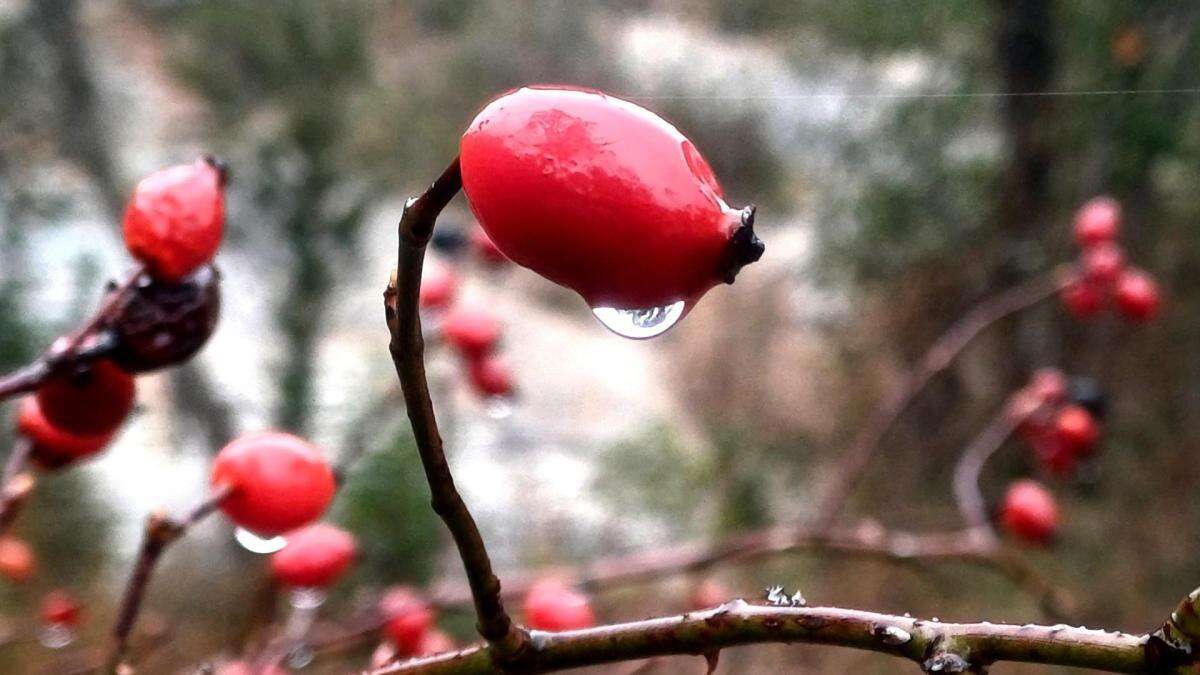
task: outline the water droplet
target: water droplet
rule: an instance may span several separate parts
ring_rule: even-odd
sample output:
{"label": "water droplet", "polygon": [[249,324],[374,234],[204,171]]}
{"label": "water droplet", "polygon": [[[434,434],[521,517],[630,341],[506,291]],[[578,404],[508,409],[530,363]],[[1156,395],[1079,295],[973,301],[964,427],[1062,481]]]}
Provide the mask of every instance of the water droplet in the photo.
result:
{"label": "water droplet", "polygon": [[662,334],[676,324],[683,315],[686,302],[681,300],[668,305],[644,309],[620,309],[608,307],[593,308],[594,315],[608,329],[621,336],[636,339],[648,339]]}
{"label": "water droplet", "polygon": [[271,554],[280,550],[285,547],[287,542],[283,536],[263,537],[244,528],[239,527],[235,530],[234,537],[238,544],[248,551],[258,554]]}
{"label": "water droplet", "polygon": [[301,610],[308,610],[315,609],[323,605],[327,597],[326,592],[320,588],[310,587],[294,588],[289,595],[289,604],[294,608]]}
{"label": "water droplet", "polygon": [[296,670],[302,669],[313,662],[315,655],[313,650],[308,644],[303,644],[297,646],[290,650],[285,659],[288,668]]}
{"label": "water droplet", "polygon": [[500,420],[505,419],[511,416],[513,412],[513,407],[511,399],[505,396],[490,396],[484,402],[485,412],[491,418],[495,420]]}
{"label": "water droplet", "polygon": [[76,640],[77,636],[75,632],[69,625],[61,623],[54,623],[46,626],[39,632],[38,637],[39,643],[50,649],[61,649],[71,644]]}

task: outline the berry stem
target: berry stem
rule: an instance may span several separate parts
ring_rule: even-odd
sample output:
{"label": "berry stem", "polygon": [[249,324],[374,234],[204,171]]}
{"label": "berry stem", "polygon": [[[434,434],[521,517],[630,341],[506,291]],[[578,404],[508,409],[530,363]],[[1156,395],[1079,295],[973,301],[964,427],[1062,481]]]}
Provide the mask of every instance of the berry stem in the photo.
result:
{"label": "berry stem", "polygon": [[955,468],[953,483],[955,497],[961,514],[970,531],[993,545],[996,545],[996,535],[990,523],[985,501],[980,489],[980,476],[986,463],[1012,435],[1022,420],[1016,419],[1004,408],[964,450]]}
{"label": "berry stem", "polygon": [[728,284],[733,284],[737,275],[743,267],[759,260],[765,252],[765,243],[754,233],[754,223],[757,206],[748,204],[741,212],[741,223],[731,237],[726,249],[726,258],[723,265],[722,280]]}
{"label": "berry stem", "polygon": [[36,484],[36,479],[28,469],[28,461],[34,445],[31,440],[19,435],[14,441],[5,464],[3,474],[0,478],[0,536],[3,536],[15,521],[18,514]]}

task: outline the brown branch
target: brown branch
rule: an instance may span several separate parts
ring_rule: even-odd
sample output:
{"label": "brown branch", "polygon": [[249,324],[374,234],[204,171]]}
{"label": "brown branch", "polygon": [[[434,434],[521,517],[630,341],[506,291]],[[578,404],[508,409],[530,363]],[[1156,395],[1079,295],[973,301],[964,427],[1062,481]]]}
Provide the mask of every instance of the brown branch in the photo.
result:
{"label": "brown branch", "polygon": [[232,493],[232,487],[223,486],[181,518],[172,518],[161,512],[150,513],[146,522],[141,549],[132,574],[125,590],[113,631],[113,635],[105,672],[114,675],[118,673],[127,650],[129,636],[134,626],[154,569],[166,548],[185,534],[189,528],[217,509],[222,501]]}
{"label": "brown branch", "polygon": [[814,523],[826,528],[836,522],[847,500],[866,470],[887,432],[917,396],[935,376],[950,366],[956,357],[988,327],[1013,314],[1033,306],[1056,294],[1068,281],[1068,276],[1059,269],[1049,274],[1026,282],[981,302],[957,321],[934,343],[899,386],[887,396],[861,427],[848,448],[840,454],[836,465],[829,475],[824,495],[818,499]]}
{"label": "brown branch", "polygon": [[439,178],[423,194],[407,201],[399,226],[399,243],[395,283],[385,291],[385,311],[391,335],[390,351],[400,381],[409,418],[432,495],[432,507],[449,529],[463,563],[475,606],[479,632],[494,648],[499,658],[515,658],[526,646],[527,636],[512,620],[504,608],[500,593],[500,582],[493,572],[489,555],[476,523],[457,490],[443,448],[432,405],[424,363],[424,347],[420,323],[418,300],[425,250],[438,215],[462,187],[457,157]]}
{"label": "brown branch", "polygon": [[31,440],[19,435],[15,440],[6,461],[3,474],[0,478],[0,535],[6,533],[13,524],[36,484],[36,479],[33,473],[28,470],[28,462],[33,446]]}
{"label": "brown branch", "polygon": [[1001,411],[965,449],[956,465],[953,480],[954,493],[959,510],[968,528],[975,532],[977,537],[994,543],[996,538],[979,484],[981,473],[986,463],[1003,445],[1014,432],[1020,420],[1015,420],[1007,409]]}

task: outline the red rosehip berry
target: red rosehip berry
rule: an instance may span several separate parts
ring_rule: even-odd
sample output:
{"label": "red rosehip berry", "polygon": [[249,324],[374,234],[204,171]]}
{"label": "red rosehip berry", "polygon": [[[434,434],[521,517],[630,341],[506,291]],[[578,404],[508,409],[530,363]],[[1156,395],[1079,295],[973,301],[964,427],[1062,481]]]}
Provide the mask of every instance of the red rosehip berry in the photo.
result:
{"label": "red rosehip berry", "polygon": [[1085,251],[1082,257],[1082,265],[1085,278],[1091,283],[1105,289],[1110,288],[1121,273],[1125,263],[1125,257],[1123,249],[1117,244],[1110,242],[1102,242]]}
{"label": "red rosehip berry", "polygon": [[350,567],[356,556],[357,548],[354,536],[348,532],[332,525],[319,523],[288,533],[286,546],[271,556],[271,570],[276,579],[288,587],[323,588],[336,582]]}
{"label": "red rosehip berry", "polygon": [[0,575],[11,582],[18,583],[26,581],[33,575],[36,565],[36,560],[32,548],[24,541],[15,537],[7,536],[0,539]]}
{"label": "red rosehip berry", "polygon": [[442,266],[435,266],[425,270],[422,277],[419,293],[419,305],[421,309],[438,310],[443,310],[448,308],[452,305],[457,294],[459,282],[458,277],[452,269]]}
{"label": "red rosehip berry", "polygon": [[1054,537],[1059,524],[1059,511],[1054,497],[1042,484],[1032,480],[1019,480],[1010,486],[1005,496],[1001,513],[1001,522],[1006,531],[1020,539],[1036,543],[1046,543]]}
{"label": "red rosehip berry", "polygon": [[1157,284],[1150,275],[1140,270],[1127,270],[1119,277],[1114,293],[1115,303],[1117,308],[1124,317],[1133,322],[1142,323],[1152,321],[1158,314],[1161,307],[1161,296]]}
{"label": "red rosehip berry", "polygon": [[125,243],[132,256],[142,262],[153,277],[169,282],[181,281],[197,268],[211,260],[219,247],[224,227],[224,169],[212,159],[201,159],[191,164],[179,165],[158,171],[143,179],[136,187],[125,214],[123,227]]}
{"label": "red rosehip berry", "polygon": [[456,646],[452,639],[443,632],[437,629],[432,629],[426,633],[424,637],[421,641],[414,655],[418,657],[424,657],[431,656],[455,650]]}
{"label": "red rosehip berry", "polygon": [[1090,413],[1082,407],[1077,405],[1071,405],[1063,408],[1055,418],[1054,426],[1055,434],[1065,450],[1075,455],[1086,455],[1094,448],[1100,437],[1100,431],[1096,422]]}
{"label": "red rosehip berry", "polygon": [[214,460],[210,483],[215,487],[228,486],[232,492],[219,505],[229,518],[242,527],[263,535],[277,535],[314,522],[325,511],[333,497],[336,488],[333,473],[321,450],[307,441],[290,434],[278,432],[263,432],[241,436],[224,447]]}
{"label": "red rosehip berry", "polygon": [[499,249],[495,243],[482,228],[477,227],[471,230],[469,240],[471,247],[479,258],[486,263],[493,265],[497,265],[510,262],[506,255]]}
{"label": "red rosehip berry", "polygon": [[595,625],[596,621],[594,613],[586,596],[556,579],[545,579],[535,583],[527,593],[523,606],[526,623],[533,629],[549,631],[563,631],[587,628]]}
{"label": "red rosehip berry", "polygon": [[1061,292],[1061,301],[1068,312],[1077,319],[1084,320],[1092,319],[1099,315],[1104,309],[1106,297],[1103,289],[1083,278],[1075,278]]}
{"label": "red rosehip berry", "polygon": [[1085,203],[1076,214],[1074,222],[1074,234],[1076,241],[1081,247],[1088,248],[1102,243],[1114,241],[1118,237],[1121,218],[1121,208],[1117,201],[1109,197],[1096,197]]}
{"label": "red rosehip berry", "polygon": [[688,609],[695,611],[710,608],[721,604],[729,600],[732,596],[729,590],[722,584],[714,579],[709,578],[704,580],[691,589],[688,598]]}
{"label": "red rosehip berry", "polygon": [[504,94],[487,105],[474,119],[460,142],[461,171],[467,199],[482,227],[509,259],[579,293],[593,308],[649,309],[686,301],[689,307],[718,282],[731,283],[739,268],[761,257],[763,244],[752,234],[752,209],[740,211],[729,208],[711,168],[689,140],[659,116],[632,103],[595,91],[529,86]]}
{"label": "red rosehip berry", "polygon": [[49,422],[42,413],[37,397],[31,396],[21,400],[17,422],[18,431],[32,443],[31,457],[41,468],[54,469],[99,452],[109,443],[113,436],[112,433],[86,436],[74,434],[64,431]]}
{"label": "red rosehip berry", "polygon": [[36,396],[42,414],[54,426],[69,433],[87,436],[107,434],[116,430],[132,410],[135,398],[135,384],[133,377],[108,360],[99,360],[78,372],[54,376],[37,389]]}
{"label": "red rosehip berry", "polygon": [[492,355],[484,355],[470,360],[467,367],[470,384],[476,393],[483,397],[508,397],[512,395],[515,389],[511,370],[505,361]]}
{"label": "red rosehip berry", "polygon": [[1069,394],[1069,384],[1064,374],[1056,368],[1040,368],[1033,373],[1030,380],[1029,389],[1043,404],[1058,404],[1064,402]]}
{"label": "red rosehip berry", "polygon": [[61,589],[57,589],[45,594],[41,604],[41,618],[46,624],[72,626],[79,624],[81,609],[76,600],[67,592]]}
{"label": "red rosehip berry", "polygon": [[464,356],[470,359],[476,359],[490,352],[499,340],[501,335],[501,325],[494,315],[482,309],[460,307],[453,309],[444,316],[441,325],[441,333],[444,339]]}
{"label": "red rosehip berry", "polygon": [[385,618],[384,632],[395,646],[399,654],[406,657],[417,655],[427,634],[433,625],[435,616],[428,604],[416,591],[407,587],[393,587],[384,594],[379,603],[379,612]]}

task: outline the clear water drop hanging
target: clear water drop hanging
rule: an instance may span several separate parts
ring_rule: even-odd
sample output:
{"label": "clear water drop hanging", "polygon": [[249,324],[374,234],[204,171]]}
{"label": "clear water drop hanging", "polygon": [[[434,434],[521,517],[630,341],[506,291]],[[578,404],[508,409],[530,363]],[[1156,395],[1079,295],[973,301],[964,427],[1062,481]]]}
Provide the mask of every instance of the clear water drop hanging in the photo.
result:
{"label": "clear water drop hanging", "polygon": [[64,648],[75,642],[77,635],[70,625],[63,623],[53,623],[45,626],[38,634],[38,640],[40,644],[47,648],[56,650]]}
{"label": "clear water drop hanging", "polygon": [[665,332],[675,325],[683,316],[686,303],[682,300],[668,305],[642,309],[621,309],[609,307],[593,307],[593,313],[602,325],[617,334],[632,339],[646,339],[655,337]]}
{"label": "clear water drop hanging", "polygon": [[264,537],[242,527],[237,527],[234,533],[235,541],[248,551],[258,554],[272,554],[284,548],[288,542],[283,536]]}

